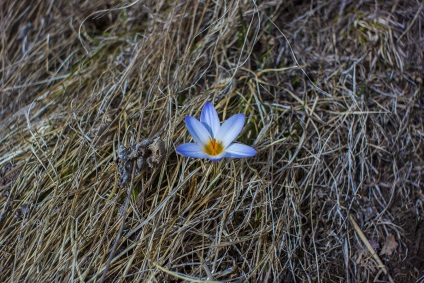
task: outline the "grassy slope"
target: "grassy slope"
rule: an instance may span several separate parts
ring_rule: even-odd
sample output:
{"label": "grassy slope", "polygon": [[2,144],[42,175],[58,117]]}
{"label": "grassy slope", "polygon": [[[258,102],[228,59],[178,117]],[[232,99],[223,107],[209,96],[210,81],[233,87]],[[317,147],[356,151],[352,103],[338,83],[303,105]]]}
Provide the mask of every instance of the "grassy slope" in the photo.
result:
{"label": "grassy slope", "polygon": [[[367,1],[356,4],[346,1],[334,4],[305,1],[191,1],[139,1],[127,8],[121,1],[19,1],[5,0],[0,3],[0,142],[0,282],[92,282],[104,279],[108,282],[160,282],[176,280],[195,280],[275,282],[353,282],[393,278],[398,282],[414,282],[424,275],[424,262],[418,255],[424,253],[423,195],[421,173],[423,169],[423,53],[422,8],[414,1],[384,2]],[[258,151],[257,157],[244,160],[223,160],[216,169],[211,162],[177,156],[174,146],[190,140],[182,120],[188,115],[199,117],[202,106],[208,101],[213,102],[222,120],[242,111],[246,116],[246,126],[238,140],[254,146]],[[146,138],[159,136],[165,141],[167,152],[160,166],[145,169],[123,188],[118,186],[117,149],[120,144],[128,146]],[[388,268],[381,268],[378,259]]]}

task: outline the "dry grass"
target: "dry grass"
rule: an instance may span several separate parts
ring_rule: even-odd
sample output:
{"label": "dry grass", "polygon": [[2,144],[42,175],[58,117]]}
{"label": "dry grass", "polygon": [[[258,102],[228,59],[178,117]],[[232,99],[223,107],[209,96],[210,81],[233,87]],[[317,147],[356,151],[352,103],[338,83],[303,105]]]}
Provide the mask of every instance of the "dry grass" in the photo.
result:
{"label": "dry grass", "polygon": [[[424,276],[424,244],[423,143],[424,139],[423,54],[423,6],[416,1],[361,1],[320,2],[310,1],[152,1],[123,2],[118,0],[82,1],[3,0],[0,5],[0,104],[0,272],[0,282],[203,282],[209,281],[252,282],[351,282],[378,281],[415,282]],[[186,115],[198,116],[206,101],[214,102],[222,119],[241,112],[246,115],[246,126],[238,140],[254,146],[258,151],[257,157],[242,160],[222,160],[216,170],[211,162],[177,156],[175,146],[189,140],[183,120]],[[148,138],[161,137],[165,142],[167,151],[160,166],[134,174],[127,187],[121,188],[115,161],[119,145],[127,146]],[[390,253],[382,255],[381,250],[392,234],[398,246]]]}

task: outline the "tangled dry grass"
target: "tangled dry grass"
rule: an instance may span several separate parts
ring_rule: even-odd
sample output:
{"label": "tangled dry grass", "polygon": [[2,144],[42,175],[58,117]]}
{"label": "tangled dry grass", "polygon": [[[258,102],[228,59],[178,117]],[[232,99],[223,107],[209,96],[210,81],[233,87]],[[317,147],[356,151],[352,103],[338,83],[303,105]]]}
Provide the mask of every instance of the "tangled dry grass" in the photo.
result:
{"label": "tangled dry grass", "polygon": [[[1,54],[0,91],[0,282],[250,282],[416,282],[424,278],[423,138],[423,5],[416,1],[260,1],[246,0],[126,1],[110,0],[88,1],[3,0],[0,5]],[[216,169],[211,162],[176,156],[175,147],[189,139],[183,120],[186,115],[198,116],[206,101],[214,102],[221,119],[240,112],[246,115],[246,126],[238,140],[255,147],[259,153],[253,159],[221,161]],[[146,166],[124,186],[119,186],[119,174],[116,162],[119,145],[130,146],[146,138],[160,138],[166,144],[161,163],[152,169]]]}

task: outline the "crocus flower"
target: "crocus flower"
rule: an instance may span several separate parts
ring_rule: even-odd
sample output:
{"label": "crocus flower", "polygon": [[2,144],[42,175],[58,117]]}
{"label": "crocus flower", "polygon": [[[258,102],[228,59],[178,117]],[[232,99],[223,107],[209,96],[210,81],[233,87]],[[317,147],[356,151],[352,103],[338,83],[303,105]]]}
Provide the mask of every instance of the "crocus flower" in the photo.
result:
{"label": "crocus flower", "polygon": [[243,114],[237,114],[231,117],[221,125],[216,111],[212,104],[207,102],[202,110],[200,121],[190,115],[185,118],[186,127],[196,143],[185,143],[177,146],[176,150],[179,154],[190,157],[199,158],[207,158],[213,161],[218,161],[224,158],[242,158],[254,156],[256,154],[256,150],[249,146],[239,143],[233,143],[234,139],[238,136],[244,125],[245,117]]}

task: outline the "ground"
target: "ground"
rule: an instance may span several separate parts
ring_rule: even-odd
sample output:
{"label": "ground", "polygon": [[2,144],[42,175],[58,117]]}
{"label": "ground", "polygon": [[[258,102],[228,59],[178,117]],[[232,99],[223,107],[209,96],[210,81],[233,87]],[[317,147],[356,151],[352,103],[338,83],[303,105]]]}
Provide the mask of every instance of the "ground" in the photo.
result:
{"label": "ground", "polygon": [[[0,4],[0,248],[0,282],[420,282],[424,280],[424,199],[422,175],[424,166],[423,23],[423,5],[415,1],[259,1],[245,0],[223,1],[122,1],[116,0],[82,1],[4,0]],[[252,146],[258,151],[254,157],[242,159],[224,159],[218,162],[181,156],[174,151],[177,146],[191,140],[184,121],[187,115],[198,119],[205,102],[213,103],[222,122],[238,112],[245,115],[245,126],[235,141]]]}

